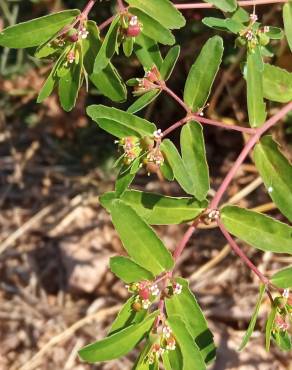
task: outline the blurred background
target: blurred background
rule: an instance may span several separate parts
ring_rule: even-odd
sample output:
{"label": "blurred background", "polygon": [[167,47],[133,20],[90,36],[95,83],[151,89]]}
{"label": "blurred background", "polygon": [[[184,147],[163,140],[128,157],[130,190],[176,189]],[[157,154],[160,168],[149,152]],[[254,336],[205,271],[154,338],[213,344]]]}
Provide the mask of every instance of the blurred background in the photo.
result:
{"label": "blurred background", "polygon": [[[78,348],[104,336],[109,325],[121,304],[127,297],[127,290],[108,270],[109,257],[122,252],[121,244],[112,226],[108,215],[98,203],[99,194],[112,190],[116,173],[112,166],[117,157],[117,149],[113,137],[101,131],[85,116],[85,107],[91,103],[113,104],[91,87],[88,94],[82,89],[76,108],[70,113],[63,112],[59,105],[57,96],[53,95],[40,105],[36,104],[36,98],[51,65],[35,59],[28,51],[0,49],[0,310],[0,370],[59,370],[64,369],[85,370],[89,369],[128,370],[136,357],[136,351],[118,361],[96,366],[81,363],[76,356]],[[291,369],[292,358],[274,349],[268,355],[264,349],[263,329],[269,303],[264,303],[253,339],[245,351],[238,353],[237,349],[251,316],[258,290],[258,281],[230,251],[224,239],[216,229],[209,228],[197,231],[179,262],[177,272],[190,280],[191,286],[207,316],[218,347],[217,362],[211,366],[211,370],[283,370]],[[207,115],[227,123],[246,123],[245,83],[241,76],[240,65],[244,54],[234,48],[234,36],[222,33],[225,43],[224,61],[211,96]],[[214,33],[199,22],[203,16],[216,14],[217,10],[184,12],[188,26],[175,33],[182,50],[180,60],[168,85],[181,95],[187,73],[204,42]],[[241,134],[206,126],[205,135],[213,189],[217,188],[240,151],[246,138]],[[273,205],[263,186],[251,158],[241,168],[226,195],[226,200],[267,213],[286,222]],[[67,8],[82,8],[87,1],[33,0],[0,0],[0,30],[9,25]],[[163,129],[182,117],[183,112],[167,96],[162,96],[143,112],[144,116]],[[292,257],[259,252],[241,243],[247,254],[267,276],[292,262]],[[171,195],[181,195],[177,186],[141,172],[134,184],[135,188]],[[292,114],[285,122],[278,125],[273,132],[283,151],[292,160]],[[129,60],[121,56],[115,59],[115,64],[124,78],[142,77],[143,70],[134,56]],[[270,61],[292,72],[292,57],[284,40],[271,45],[275,55]],[[257,8],[257,13],[264,24],[282,26],[281,5],[268,5]],[[174,248],[185,230],[185,226],[158,227],[157,231],[170,249]],[[114,12],[114,1],[103,0],[96,5],[90,16],[100,24]],[[269,104],[269,114],[276,113],[277,105]],[[119,108],[125,108],[134,100],[129,89],[129,101]]]}

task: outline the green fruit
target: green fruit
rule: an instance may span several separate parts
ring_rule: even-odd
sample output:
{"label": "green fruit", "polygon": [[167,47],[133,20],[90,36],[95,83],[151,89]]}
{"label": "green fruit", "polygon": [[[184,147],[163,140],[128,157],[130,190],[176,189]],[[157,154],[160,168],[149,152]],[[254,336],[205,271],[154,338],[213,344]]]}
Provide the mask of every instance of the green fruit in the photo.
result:
{"label": "green fruit", "polygon": [[259,41],[260,45],[265,46],[269,44],[270,40],[269,36],[267,34],[260,32],[258,36]]}
{"label": "green fruit", "polygon": [[235,45],[238,47],[242,47],[246,45],[246,43],[247,43],[245,38],[241,36],[240,36],[238,37],[237,37],[235,41]]}

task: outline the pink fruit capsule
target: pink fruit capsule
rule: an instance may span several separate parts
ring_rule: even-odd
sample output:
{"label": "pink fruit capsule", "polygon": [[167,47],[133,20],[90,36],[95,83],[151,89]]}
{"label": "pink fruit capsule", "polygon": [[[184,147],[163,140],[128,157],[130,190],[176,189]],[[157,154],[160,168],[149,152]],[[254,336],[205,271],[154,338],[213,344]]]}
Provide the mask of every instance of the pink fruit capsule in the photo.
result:
{"label": "pink fruit capsule", "polygon": [[141,32],[141,28],[139,24],[135,25],[129,25],[129,27],[128,27],[126,35],[129,37],[137,37]]}
{"label": "pink fruit capsule", "polygon": [[139,292],[139,296],[144,300],[148,300],[150,296],[150,292],[148,288],[142,288],[144,289],[140,289]]}

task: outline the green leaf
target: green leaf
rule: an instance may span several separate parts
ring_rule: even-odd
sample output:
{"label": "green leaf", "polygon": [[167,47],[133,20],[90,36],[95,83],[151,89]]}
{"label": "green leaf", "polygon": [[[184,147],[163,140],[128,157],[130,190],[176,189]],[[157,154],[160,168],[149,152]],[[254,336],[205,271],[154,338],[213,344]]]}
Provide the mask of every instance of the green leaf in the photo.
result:
{"label": "green leaf", "polygon": [[69,67],[69,72],[62,76],[59,81],[59,87],[58,91],[61,105],[64,110],[68,112],[72,110],[75,106],[79,91],[81,82],[81,78],[83,63],[83,58],[82,51],[80,51],[79,56],[80,54],[78,63],[73,63]]}
{"label": "green leaf", "polygon": [[292,349],[292,345],[291,338],[288,332],[286,331],[280,330],[276,330],[278,331],[272,332],[272,337],[276,343],[277,345],[281,350],[282,351],[289,351]]}
{"label": "green leaf", "polygon": [[290,288],[292,288],[292,266],[290,266],[288,267],[283,269],[274,274],[271,278],[271,282],[277,286],[277,287],[285,289]]}
{"label": "green leaf", "polygon": [[47,41],[65,26],[70,23],[80,14],[79,10],[66,10],[61,12],[55,13],[42,17],[38,18],[9,27],[0,32],[0,46],[11,48],[27,48],[37,46]]}
{"label": "green leaf", "polygon": [[123,45],[123,51],[126,57],[129,58],[132,54],[133,50],[134,40],[132,37],[128,37],[124,40]]}
{"label": "green leaf", "polygon": [[132,325],[102,340],[89,345],[85,347],[79,351],[79,355],[82,360],[92,363],[104,361],[108,361],[123,356],[129,352],[142,340],[145,335],[151,328],[158,313],[159,312],[154,312],[145,319],[145,320],[138,324]]}
{"label": "green leaf", "polygon": [[290,2],[286,4],[285,4],[283,8],[283,17],[285,32],[287,40],[291,50],[292,52],[292,3]]}
{"label": "green leaf", "polygon": [[196,190],[194,196],[199,200],[204,200],[206,197],[210,187],[209,180],[209,173],[207,161],[206,156],[205,146],[202,126],[197,121],[192,121],[183,126],[181,132],[181,136],[180,141],[181,145],[182,157],[184,164],[191,178]]}
{"label": "green leaf", "polygon": [[179,153],[174,144],[168,139],[165,139],[161,145],[161,149],[164,155],[173,171],[175,179],[176,179],[184,191],[188,194],[195,195],[196,193],[196,189],[189,174]]}
{"label": "green leaf", "polygon": [[182,27],[186,24],[185,19],[182,15],[173,5],[169,0],[125,0],[131,7],[136,8],[142,11],[147,14],[158,22],[166,28],[171,29],[177,29]]}
{"label": "green leaf", "polygon": [[173,181],[174,179],[174,175],[171,167],[167,159],[165,158],[164,162],[160,169],[162,174],[165,179],[169,181]]}
{"label": "green leaf", "polygon": [[246,346],[254,330],[259,312],[262,301],[264,297],[265,289],[265,285],[261,284],[260,287],[259,294],[256,305],[255,310],[253,314],[247,330],[240,345],[239,350],[240,351]]}
{"label": "green leaf", "polygon": [[121,197],[132,182],[133,181],[135,177],[135,173],[132,171],[130,166],[122,166],[122,167],[117,178],[115,186],[115,195],[117,198]]}
{"label": "green leaf", "polygon": [[285,70],[275,66],[268,64],[264,64],[263,83],[263,93],[265,98],[274,101],[282,103],[290,102],[292,99],[292,74]]}
{"label": "green leaf", "polygon": [[151,69],[155,64],[159,70],[161,66],[163,61],[162,58],[159,48],[156,42],[142,33],[135,39],[134,51],[141,64],[142,64],[145,69]]}
{"label": "green leaf", "polygon": [[190,290],[188,282],[181,278],[177,278],[175,281],[183,286],[181,294],[171,296],[173,297],[165,299],[166,308],[168,316],[179,315],[184,322],[189,332],[199,349],[202,357],[206,363],[212,362],[216,355],[216,348],[213,340],[213,336],[208,327],[207,322],[199,305],[194,295]]}
{"label": "green leaf", "polygon": [[254,152],[254,158],[256,166],[262,178],[270,196],[282,213],[292,222],[292,189],[291,185],[292,173],[292,166],[286,158],[280,151],[277,144],[273,141],[272,136],[264,136],[256,146]]}
{"label": "green leaf", "polygon": [[97,55],[96,56],[93,71],[96,74],[102,71],[109,63],[116,50],[117,40],[120,21],[120,16],[117,16],[113,21],[110,26]]}
{"label": "green leaf", "polygon": [[108,336],[112,335],[123,329],[133,324],[137,324],[143,321],[145,318],[147,314],[147,310],[141,309],[141,310],[137,312],[138,311],[133,310],[132,306],[135,301],[135,296],[131,296],[123,306],[112,324],[112,325],[109,331]]}
{"label": "green leaf", "polygon": [[214,36],[207,41],[203,47],[197,59],[191,68],[185,84],[184,95],[184,101],[193,112],[197,112],[199,109],[204,107],[208,98],[215,78],[221,63],[224,48],[223,47],[223,42],[222,38],[218,36]]}
{"label": "green leaf", "polygon": [[[152,225],[161,225],[178,224],[190,221],[194,219],[203,212],[203,211],[207,206],[207,201],[200,202],[193,198],[178,198],[166,196],[158,194],[137,191],[135,190],[131,190],[126,192],[121,196],[121,200],[130,206],[148,223]],[[115,193],[111,192],[103,195],[100,199],[101,204],[110,211],[112,202],[115,198]]]}
{"label": "green leaf", "polygon": [[104,95],[116,102],[124,102],[127,96],[127,92],[126,87],[121,78],[118,72],[114,66],[110,62],[104,70],[98,73],[94,73],[93,69],[95,58],[99,51],[102,44],[99,38],[99,33],[95,21],[88,21],[87,24],[88,37],[82,41],[83,45],[84,61],[84,66],[90,80],[97,89]]}
{"label": "green leaf", "polygon": [[270,39],[272,39],[279,40],[283,38],[284,34],[281,28],[275,27],[271,27],[270,25],[269,30],[266,34]]}
{"label": "green leaf", "polygon": [[183,361],[182,354],[179,347],[176,347],[176,349],[171,351],[167,351],[162,355],[163,363],[165,370],[179,370],[183,369]]}
{"label": "green leaf", "polygon": [[101,105],[92,105],[87,108],[87,113],[102,129],[119,138],[130,136],[135,136],[142,137],[152,135],[156,128],[154,124],[146,120],[123,111],[115,108]]}
{"label": "green leaf", "polygon": [[199,349],[195,343],[185,324],[182,320],[180,316],[176,315],[170,315],[167,320],[168,324],[172,330],[176,340],[178,343],[182,354],[183,360],[183,366],[181,370],[206,370],[205,364]]}
{"label": "green leaf", "polygon": [[150,272],[155,276],[166,270],[171,270],[174,263],[171,254],[164,245],[152,229],[132,208],[121,201],[115,199],[111,206],[111,212],[112,220],[116,230],[118,233],[122,242],[130,257],[138,264]]}
{"label": "green leaf", "polygon": [[266,104],[264,103],[263,88],[263,75],[258,68],[258,62],[256,53],[249,53],[247,59],[247,98],[249,121],[251,127],[259,127],[265,122],[267,113],[266,112]]}
{"label": "green leaf", "polygon": [[57,73],[56,73],[61,64],[64,62],[64,58],[67,52],[66,48],[59,58],[52,69],[40,92],[37,99],[37,103],[42,103],[46,98],[50,96],[54,89],[58,79]]}
{"label": "green leaf", "polygon": [[176,64],[180,54],[180,46],[176,45],[170,49],[165,58],[160,69],[161,78],[165,81],[167,81],[170,77]]}
{"label": "green leaf", "polygon": [[132,113],[136,113],[141,110],[147,106],[151,103],[160,95],[161,91],[160,89],[155,89],[147,92],[138,98],[127,110],[127,112]]}
{"label": "green leaf", "polygon": [[147,356],[153,344],[150,340],[147,340],[147,341],[135,364],[132,370],[155,370],[154,366],[155,366],[154,364],[150,364]]}
{"label": "green leaf", "polygon": [[225,206],[221,212],[221,218],[223,223],[229,232],[247,243],[258,249],[265,251],[269,251],[277,253],[285,253],[292,254],[291,241],[292,243],[292,227],[265,215],[249,210],[234,206]]}
{"label": "green leaf", "polygon": [[143,25],[142,32],[143,34],[159,43],[166,45],[172,45],[175,43],[175,39],[171,32],[170,33],[169,29],[164,27],[161,23],[149,16],[149,15],[138,9],[133,8],[129,8],[129,12],[137,16],[139,20]]}
{"label": "green leaf", "polygon": [[215,6],[223,11],[228,12],[232,12],[236,10],[237,6],[237,1],[235,0],[204,0],[205,2],[213,4]]}
{"label": "green leaf", "polygon": [[270,345],[272,332],[276,316],[277,312],[277,305],[274,303],[272,307],[272,309],[268,317],[268,319],[266,325],[265,333],[266,337],[266,350],[269,351],[270,349]]}
{"label": "green leaf", "polygon": [[113,273],[120,279],[127,283],[133,283],[138,282],[144,280],[153,280],[154,277],[153,274],[134,262],[130,258],[121,256],[117,256],[110,259],[110,268]]}
{"label": "green leaf", "polygon": [[206,17],[201,21],[207,26],[216,29],[225,31],[229,31],[235,34],[237,34],[245,27],[242,23],[238,22],[233,19],[229,18],[225,19],[221,18],[210,17]]}

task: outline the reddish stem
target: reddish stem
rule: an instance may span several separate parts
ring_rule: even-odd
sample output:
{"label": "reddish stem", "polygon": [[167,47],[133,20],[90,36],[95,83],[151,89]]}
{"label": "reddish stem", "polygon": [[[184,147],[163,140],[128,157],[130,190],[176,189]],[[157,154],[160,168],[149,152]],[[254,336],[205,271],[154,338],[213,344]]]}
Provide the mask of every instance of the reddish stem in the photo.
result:
{"label": "reddish stem", "polygon": [[192,235],[196,229],[196,226],[192,224],[187,230],[180,242],[176,248],[173,254],[173,257],[176,262],[179,257],[180,257],[183,251],[190,239]]}
{"label": "reddish stem", "polygon": [[254,134],[256,131],[255,129],[251,128],[242,127],[237,125],[227,125],[218,121],[211,120],[197,115],[198,114],[192,114],[194,115],[189,115],[186,117],[173,124],[162,133],[164,137],[168,135],[173,131],[178,128],[182,126],[186,123],[192,120],[195,120],[201,123],[210,125],[220,127],[224,129],[238,131],[244,133],[250,134]]}
{"label": "reddish stem", "polygon": [[228,242],[230,246],[233,250],[249,268],[254,272],[265,285],[269,285],[269,279],[266,278],[258,269],[246,255],[237,244],[226,229],[222,222],[220,220],[217,222],[220,229],[223,234]]}
{"label": "reddish stem", "polygon": [[223,181],[217,192],[210,205],[210,209],[216,209],[220,203],[221,199],[229,185],[233,179],[237,171],[248,155],[251,150],[255,145],[262,135],[267,131],[288,113],[292,110],[292,102],[290,102],[280,110],[277,114],[272,117],[260,128],[256,129],[256,133],[252,136],[246,144],[239,156]]}
{"label": "reddish stem", "polygon": [[[238,1],[238,4],[243,7],[248,6],[260,5],[275,4],[286,3],[289,1],[287,0],[248,0],[244,1]],[[212,4],[206,3],[191,3],[189,4],[174,4],[174,6],[178,9],[182,10],[195,9],[204,9],[216,7]]]}
{"label": "reddish stem", "polygon": [[164,84],[160,84],[161,89],[167,93],[170,96],[179,104],[189,113],[190,112],[190,108],[185,104],[181,98],[170,89]]}
{"label": "reddish stem", "polygon": [[116,16],[117,15],[114,15],[112,16],[99,25],[98,28],[100,31],[107,27],[108,25],[112,23],[112,22]]}
{"label": "reddish stem", "polygon": [[86,6],[85,7],[81,14],[84,18],[87,18],[91,10],[95,4],[96,2],[96,0],[90,0]]}

